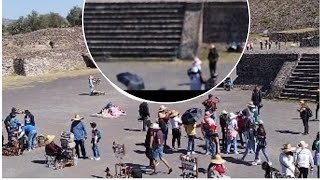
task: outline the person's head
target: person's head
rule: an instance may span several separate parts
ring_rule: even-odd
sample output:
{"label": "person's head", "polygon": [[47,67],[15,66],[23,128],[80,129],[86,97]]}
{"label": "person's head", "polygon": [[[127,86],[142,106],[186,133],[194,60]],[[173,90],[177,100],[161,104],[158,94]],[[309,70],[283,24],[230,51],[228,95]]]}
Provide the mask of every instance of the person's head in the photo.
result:
{"label": "person's head", "polygon": [[231,112],[230,114],[229,112],[229,117],[230,121],[231,121],[237,118],[237,115]]}
{"label": "person's head", "polygon": [[211,162],[212,164],[219,165],[224,164],[226,161],[222,158],[220,154],[216,154],[212,159]]}
{"label": "person's head", "polygon": [[95,77],[93,75],[89,75],[89,79],[93,79]]}
{"label": "person's head", "polygon": [[209,49],[209,51],[214,52],[216,51],[216,48],[214,44],[210,44]]}
{"label": "person's head", "polygon": [[26,115],[31,113],[30,112],[29,110],[25,110],[25,113]]}
{"label": "person's head", "polygon": [[308,144],[304,141],[300,141],[298,145],[298,147],[302,148],[303,149],[308,147]]}
{"label": "person's head", "polygon": [[293,152],[297,149],[296,148],[291,146],[291,144],[284,144],[282,148],[281,147],[282,152],[288,156],[293,156]]}
{"label": "person's head", "polygon": [[78,114],[77,114],[74,116],[75,117],[70,120],[73,121],[80,121],[85,118],[82,117]]}
{"label": "person's head", "polygon": [[251,100],[247,105],[247,107],[251,110],[255,108],[255,106]]}
{"label": "person's head", "polygon": [[46,145],[54,143],[54,141],[55,135],[47,135],[45,139],[45,143]]}
{"label": "person's head", "polygon": [[170,118],[173,118],[178,116],[179,114],[179,112],[175,110],[171,110],[170,113]]}
{"label": "person's head", "polygon": [[213,98],[213,96],[214,95],[210,94],[208,96],[209,99]]}
{"label": "person's head", "polygon": [[194,61],[193,59],[192,65],[196,66],[200,66],[202,63],[202,62],[198,57],[194,57]]}
{"label": "person's head", "polygon": [[212,114],[208,111],[206,111],[204,116],[204,120],[207,122],[209,122],[210,118],[210,117]]}
{"label": "person's head", "polygon": [[255,86],[254,91],[259,91],[259,86]]}
{"label": "person's head", "polygon": [[220,113],[224,116],[227,116],[228,114],[229,113],[225,110],[224,110]]}
{"label": "person's head", "polygon": [[96,128],[97,126],[98,125],[94,122],[91,122],[90,125],[92,128]]}

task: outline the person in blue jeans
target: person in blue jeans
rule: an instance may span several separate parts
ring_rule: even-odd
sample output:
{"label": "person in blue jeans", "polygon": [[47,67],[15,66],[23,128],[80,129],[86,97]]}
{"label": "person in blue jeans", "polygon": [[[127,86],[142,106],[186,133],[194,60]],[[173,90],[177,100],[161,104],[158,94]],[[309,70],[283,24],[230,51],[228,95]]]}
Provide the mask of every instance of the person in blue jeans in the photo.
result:
{"label": "person in blue jeans", "polygon": [[249,128],[245,133],[247,141],[246,144],[246,148],[242,158],[241,159],[243,162],[245,159],[245,158],[250,151],[253,152],[255,152],[256,141],[255,134],[256,134],[255,125],[252,123],[251,122]]}
{"label": "person in blue jeans", "polygon": [[84,159],[87,159],[86,152],[85,148],[84,143],[87,138],[87,134],[86,129],[83,122],[81,120],[84,118],[79,116],[81,115],[76,114],[74,118],[70,120],[72,121],[70,132],[72,132],[74,135],[74,140],[76,145],[75,147],[78,158],[80,158],[79,145],[81,149],[82,158]]}
{"label": "person in blue jeans", "polygon": [[93,153],[93,158],[92,156],[91,160],[98,160],[96,161],[100,160],[100,154],[98,144],[101,138],[101,134],[99,130],[97,128],[97,124],[95,122],[91,122],[93,123],[90,123],[92,130],[92,139],[91,141]]}
{"label": "person in blue jeans", "polygon": [[233,145],[235,154],[239,154],[237,150],[237,138],[238,134],[237,129],[238,131],[237,117],[238,116],[233,113],[230,113],[229,118],[230,118],[227,123],[227,151],[228,155],[230,153],[231,145]]}
{"label": "person in blue jeans", "polygon": [[31,149],[34,150],[37,143],[36,141],[37,133],[37,128],[34,126],[30,124],[29,124],[27,125],[26,125],[22,127],[23,129],[23,130],[27,136],[28,138],[28,151],[31,151]]}
{"label": "person in blue jeans", "polygon": [[263,121],[261,120],[259,120],[258,123],[258,127],[256,135],[257,139],[257,145],[255,155],[255,159],[252,165],[258,165],[261,161],[259,155],[261,150],[264,156],[265,156],[266,160],[270,166],[272,164],[266,150],[267,145],[266,136],[266,132],[263,125]]}

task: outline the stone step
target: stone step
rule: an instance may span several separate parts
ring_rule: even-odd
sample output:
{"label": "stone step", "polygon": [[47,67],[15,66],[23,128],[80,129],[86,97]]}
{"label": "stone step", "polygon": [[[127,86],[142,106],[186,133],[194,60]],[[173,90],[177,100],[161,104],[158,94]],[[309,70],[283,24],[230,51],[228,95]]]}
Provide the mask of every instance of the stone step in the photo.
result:
{"label": "stone step", "polygon": [[148,14],[148,16],[143,16],[146,14],[137,15],[139,14],[133,14],[135,15],[129,14],[115,14],[106,16],[103,14],[97,14],[97,12],[93,12],[87,13],[85,11],[84,15],[84,19],[85,21],[95,19],[129,19],[127,20],[134,19],[177,19],[184,18],[184,14],[183,13],[177,14]]}
{"label": "stone step", "polygon": [[318,73],[319,75],[319,69],[295,69],[294,72],[299,72],[312,73]]}
{"label": "stone step", "polygon": [[320,64],[319,61],[300,61],[299,60],[298,65],[319,65]]}
{"label": "stone step", "polygon": [[159,9],[159,8],[164,9],[168,9],[177,8],[177,9],[186,7],[184,3],[85,3],[85,10],[99,10],[118,9]]}
{"label": "stone step", "polygon": [[147,40],[154,40],[159,39],[159,40],[163,39],[170,40],[176,40],[180,41],[181,37],[180,35],[163,34],[153,35],[145,35],[147,34],[139,35],[125,35],[121,34],[115,35],[102,35],[90,34],[86,34],[86,38],[92,40],[115,40],[113,39],[120,40],[140,40],[140,39]]}
{"label": "stone step", "polygon": [[319,58],[306,57],[302,57],[301,56],[300,61],[308,61],[319,62]]}
{"label": "stone step", "polygon": [[181,14],[183,11],[183,9],[178,9],[174,8],[166,9],[157,8],[153,9],[149,8],[143,9],[136,9],[133,7],[129,9],[128,9],[123,8],[119,9],[97,10],[93,11],[86,9],[84,11],[86,14],[95,12],[95,14],[106,15],[124,14],[133,14],[131,15],[138,14],[175,14]]}
{"label": "stone step", "polygon": [[177,35],[181,35],[181,30],[112,30],[104,30],[94,31],[86,30],[85,33],[86,36],[91,34],[100,35],[130,35],[134,36],[143,35],[159,35],[166,34]]}
{"label": "stone step", "polygon": [[296,66],[296,69],[319,69],[320,65],[319,67],[319,64],[308,65],[302,64],[304,65],[298,64],[298,66]]}
{"label": "stone step", "polygon": [[319,86],[319,81],[314,80],[316,81],[302,80],[291,80],[291,79],[286,83],[289,85],[293,84],[306,85],[312,85]]}
{"label": "stone step", "polygon": [[122,46],[89,46],[90,50],[97,50],[95,49],[102,50],[113,51],[117,51],[124,50],[128,52],[134,52],[140,50],[175,50],[176,48],[176,46],[143,46],[133,46],[126,45]]}
{"label": "stone step", "polygon": [[301,99],[313,101],[316,101],[316,96],[314,95],[301,95],[299,99],[299,95],[298,95],[294,93],[284,93],[279,96],[281,97],[277,97],[280,99],[287,100],[295,100],[300,101]]}
{"label": "stone step", "polygon": [[140,58],[138,57],[145,58],[160,58],[158,59],[165,58],[174,58],[178,55],[176,53],[170,52],[162,52],[148,51],[146,52],[91,52],[92,55],[94,59],[105,58],[129,58],[127,59],[134,58]]}
{"label": "stone step", "polygon": [[289,79],[289,81],[297,80],[300,81],[306,81],[315,82],[319,82],[319,77],[318,76],[314,77],[310,77],[306,76],[305,77],[295,76],[291,76]]}
{"label": "stone step", "polygon": [[298,72],[294,70],[295,71],[293,71],[291,76],[294,77],[319,77],[319,72],[317,73],[311,72],[307,72],[303,71],[305,72],[298,71]]}
{"label": "stone step", "polygon": [[319,54],[303,54],[302,53],[301,58],[312,58],[319,59]]}
{"label": "stone step", "polygon": [[304,94],[310,94],[315,95],[319,92],[316,90],[302,89],[298,88],[300,89],[294,88],[285,88],[284,87],[283,92],[293,93]]}
{"label": "stone step", "polygon": [[87,41],[87,43],[89,47],[96,46],[102,47],[105,46],[113,46],[117,47],[118,46],[173,46],[175,47],[180,45],[180,41],[170,41],[164,40],[166,41],[161,40],[155,41],[143,41],[145,40],[137,41],[110,41],[98,42],[94,42],[90,40],[91,41]]}
{"label": "stone step", "polygon": [[128,26],[128,24],[110,25],[105,25],[96,24],[92,25],[86,25],[85,28],[86,30],[103,29],[149,29],[147,28],[154,29],[182,29],[182,24],[146,24],[133,24],[135,25],[129,24]]}
{"label": "stone step", "polygon": [[162,24],[179,23],[183,23],[183,19],[137,19],[121,20],[117,20],[99,19],[91,19],[93,20],[84,21],[84,26],[95,24],[103,25],[107,25],[124,24],[130,25],[131,23],[132,25],[139,24],[147,24],[145,25],[152,24]]}
{"label": "stone step", "polygon": [[307,85],[295,84],[289,84],[285,85],[286,90],[287,88],[290,89],[302,89],[315,90],[319,89],[319,84],[312,85],[312,84]]}

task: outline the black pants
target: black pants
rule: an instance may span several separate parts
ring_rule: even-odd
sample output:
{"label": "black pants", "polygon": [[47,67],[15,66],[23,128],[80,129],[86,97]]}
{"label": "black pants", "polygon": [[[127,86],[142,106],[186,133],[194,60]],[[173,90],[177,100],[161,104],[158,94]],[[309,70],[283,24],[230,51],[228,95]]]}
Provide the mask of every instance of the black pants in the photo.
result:
{"label": "black pants", "polygon": [[309,122],[309,118],[302,118],[304,129],[304,133],[307,134],[308,134],[309,127],[308,122]]}
{"label": "black pants", "polygon": [[145,151],[146,156],[149,160],[149,165],[150,167],[153,163],[154,158],[153,157],[153,152],[151,148],[150,147],[146,147],[146,153]]}
{"label": "black pants", "polygon": [[307,168],[305,168],[301,167],[300,169],[299,167],[300,175],[299,173],[299,178],[307,178],[308,177],[308,173],[309,169]]}
{"label": "black pants", "polygon": [[85,157],[86,159],[86,156],[87,158],[84,144],[84,140],[74,140],[76,145],[75,147],[77,156],[80,157],[79,147],[79,145],[81,149],[81,153],[84,159]]}
{"label": "black pants", "polygon": [[222,131],[221,134],[222,132],[222,143],[221,147],[222,145],[222,150],[226,150],[227,143],[226,145],[227,142],[226,141],[226,131],[225,133],[223,129],[225,128],[223,127],[221,127]]}
{"label": "black pants", "polygon": [[142,119],[142,123],[143,129],[141,130],[146,131],[146,126],[147,128],[146,122],[148,118],[147,116],[142,116],[141,119]]}
{"label": "black pants", "polygon": [[318,115],[319,107],[319,103],[317,103],[317,106],[315,112],[316,116],[315,119],[318,119]]}
{"label": "black pants", "polygon": [[243,136],[243,132],[241,131],[239,131],[240,142],[242,147],[244,146]]}
{"label": "black pants", "polygon": [[182,146],[181,145],[181,140],[180,142],[181,138],[181,133],[180,129],[176,128],[174,129],[172,129],[172,136],[173,134],[172,141],[172,147],[175,148],[175,143],[177,140],[178,147]]}
{"label": "black pants", "polygon": [[216,73],[216,67],[217,61],[216,61],[211,62],[210,60],[209,65],[210,74],[211,78],[213,78],[215,73]]}

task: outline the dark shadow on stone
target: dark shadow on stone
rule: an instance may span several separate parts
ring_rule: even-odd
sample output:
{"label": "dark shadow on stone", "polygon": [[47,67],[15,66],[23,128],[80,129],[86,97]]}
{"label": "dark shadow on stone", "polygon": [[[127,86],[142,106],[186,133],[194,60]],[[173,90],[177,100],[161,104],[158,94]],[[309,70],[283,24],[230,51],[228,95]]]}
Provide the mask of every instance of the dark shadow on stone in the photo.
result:
{"label": "dark shadow on stone", "polygon": [[88,93],[81,93],[77,95],[83,96],[83,95],[87,96],[91,95]]}
{"label": "dark shadow on stone", "polygon": [[143,131],[140,129],[136,129],[124,128],[125,131],[130,131],[139,132]]}
{"label": "dark shadow on stone", "polygon": [[134,145],[139,146],[145,146],[145,144],[143,143],[137,143]]}
{"label": "dark shadow on stone", "polygon": [[91,175],[91,177],[96,178],[102,178],[104,177],[93,175]]}
{"label": "dark shadow on stone", "polygon": [[89,56],[89,54],[82,54],[82,57],[86,65],[86,67],[92,68],[96,68],[95,64],[93,62]]}
{"label": "dark shadow on stone", "polygon": [[207,170],[203,168],[198,168],[199,173],[201,173],[206,174],[207,172]]}
{"label": "dark shadow on stone", "polygon": [[46,160],[33,160],[32,162],[34,163],[41,164],[46,164]]}
{"label": "dark shadow on stone", "polygon": [[130,163],[125,163],[125,164],[133,169],[135,169],[140,170],[142,174],[147,174],[151,173],[150,174],[152,173],[152,169],[151,169],[147,166],[138,164]]}
{"label": "dark shadow on stone", "polygon": [[319,121],[319,119],[311,119],[313,120],[308,120],[311,121]]}
{"label": "dark shadow on stone", "polygon": [[232,157],[223,157],[223,159],[224,159],[228,162],[236,164],[241,164],[249,166],[250,166],[252,165],[248,162],[242,161],[238,159],[236,159]]}
{"label": "dark shadow on stone", "polygon": [[135,153],[140,154],[145,154],[145,151],[139,150],[134,150]]}
{"label": "dark shadow on stone", "polygon": [[287,134],[301,134],[301,132],[296,132],[289,130],[274,130],[277,132]]}
{"label": "dark shadow on stone", "polygon": [[190,86],[190,83],[179,83],[178,86]]}
{"label": "dark shadow on stone", "polygon": [[290,118],[293,120],[301,120],[301,118]]}

